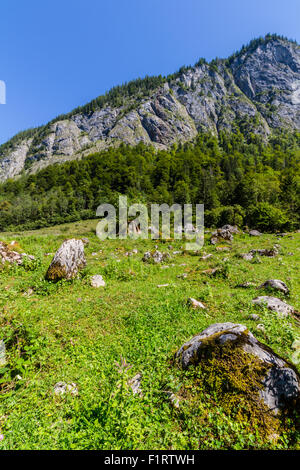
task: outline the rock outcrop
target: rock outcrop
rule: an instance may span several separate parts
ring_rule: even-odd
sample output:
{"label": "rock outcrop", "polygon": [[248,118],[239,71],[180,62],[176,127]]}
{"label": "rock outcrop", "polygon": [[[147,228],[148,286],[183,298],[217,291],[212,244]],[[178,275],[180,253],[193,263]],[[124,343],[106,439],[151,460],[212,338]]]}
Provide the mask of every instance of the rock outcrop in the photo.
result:
{"label": "rock outcrop", "polygon": [[136,145],[141,142],[163,149],[170,147],[173,143],[191,141],[199,131],[208,131],[217,134],[220,130],[233,131],[242,121],[251,132],[267,137],[273,129],[280,128],[300,129],[300,47],[296,44],[278,37],[266,37],[265,40],[254,42],[237,54],[228,60],[217,60],[210,64],[200,60],[194,67],[183,67],[178,73],[163,80],[160,84],[146,92],[138,92],[121,97],[120,104],[103,99],[98,107],[88,105],[56,119],[46,125],[19,136],[0,147],[0,181],[17,176],[25,169],[33,173],[48,165],[82,157],[88,154],[122,143]]}

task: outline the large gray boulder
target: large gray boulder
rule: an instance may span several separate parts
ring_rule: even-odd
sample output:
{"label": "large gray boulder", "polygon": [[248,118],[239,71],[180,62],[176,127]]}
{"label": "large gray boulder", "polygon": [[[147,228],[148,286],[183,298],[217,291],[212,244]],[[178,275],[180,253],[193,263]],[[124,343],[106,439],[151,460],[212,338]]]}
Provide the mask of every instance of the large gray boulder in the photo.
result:
{"label": "large gray boulder", "polygon": [[84,244],[82,240],[74,239],[65,240],[55,254],[46,274],[46,280],[56,281],[62,279],[68,279],[66,280],[74,279],[77,275],[80,269],[84,268],[86,265],[86,261],[84,251]]}
{"label": "large gray boulder", "polygon": [[267,296],[260,296],[252,300],[253,303],[260,306],[265,307],[272,311],[274,311],[284,317],[286,317],[290,314],[294,313],[295,311],[294,307],[290,305],[275,297]]}
{"label": "large gray boulder", "polygon": [[[276,414],[291,403],[300,400],[300,377],[295,368],[289,364],[268,347],[258,341],[245,325],[230,323],[217,323],[210,326],[187,342],[177,351],[175,358],[184,369],[206,363],[213,357],[217,361],[224,361],[227,356],[231,360],[237,357],[236,369],[243,378],[244,383],[251,382],[255,370],[259,372],[258,388],[249,389],[249,397],[265,405]],[[226,375],[217,378],[220,382],[223,378],[226,383]],[[249,366],[245,367],[248,360]]]}
{"label": "large gray boulder", "polygon": [[218,229],[212,233],[212,236],[210,242],[214,245],[220,242],[225,242],[223,241],[232,242],[233,240],[233,236],[231,230],[222,228],[220,228]]}

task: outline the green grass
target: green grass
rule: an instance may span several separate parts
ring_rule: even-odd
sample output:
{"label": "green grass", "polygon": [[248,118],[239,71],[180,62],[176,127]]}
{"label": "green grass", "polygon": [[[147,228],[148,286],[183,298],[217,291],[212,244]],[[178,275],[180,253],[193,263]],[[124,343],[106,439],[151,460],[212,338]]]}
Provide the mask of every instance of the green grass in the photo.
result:
{"label": "green grass", "polygon": [[[265,449],[299,448],[299,438],[295,431],[283,430],[277,441],[265,440],[260,430],[248,423],[238,422],[227,414],[211,392],[199,389],[197,405],[182,400],[178,409],[173,407],[165,391],[178,393],[184,384],[191,383],[190,372],[183,372],[171,364],[172,355],[188,339],[213,323],[229,321],[245,324],[256,337],[289,361],[296,361],[292,345],[299,336],[296,320],[278,318],[275,314],[252,305],[251,300],[261,293],[254,288],[236,290],[235,285],[245,281],[253,281],[257,285],[271,278],[282,279],[292,290],[286,301],[300,311],[299,246],[300,232],[279,239],[274,235],[264,235],[259,238],[243,235],[235,236],[231,252],[219,252],[206,241],[203,251],[214,254],[212,258],[202,262],[192,252],[175,255],[164,264],[170,266],[165,269],[141,261],[144,252],[158,244],[161,251],[167,251],[170,243],[178,251],[184,241],[114,240],[102,242],[95,235],[96,221],[85,221],[30,232],[1,234],[1,240],[18,241],[23,251],[36,256],[36,261],[25,267],[3,267],[0,276],[0,336],[6,340],[9,364],[0,371],[0,433],[5,437],[0,443],[0,449]],[[77,280],[53,284],[45,281],[44,276],[52,258],[44,253],[55,252],[65,238],[88,237],[91,243],[86,247],[87,267]],[[280,244],[280,254],[274,258],[261,257],[251,263],[238,258],[236,254],[255,248],[269,248],[276,243]],[[54,396],[53,387],[58,381],[77,384],[79,395]],[[133,394],[126,381],[139,372],[142,376],[142,397]],[[106,282],[106,288],[93,289],[88,281],[92,274],[102,274]],[[187,297],[195,297],[207,306],[207,310],[193,310],[186,305]],[[214,266],[223,266],[220,276],[212,277],[202,272]],[[132,367],[120,373],[116,364],[122,356]],[[139,253],[127,258],[125,252],[137,247]],[[249,319],[250,313],[259,313],[259,323]],[[257,330],[257,323],[264,325],[265,331]],[[183,273],[188,273],[185,279],[176,277]],[[168,288],[156,288],[161,284],[169,284]]]}

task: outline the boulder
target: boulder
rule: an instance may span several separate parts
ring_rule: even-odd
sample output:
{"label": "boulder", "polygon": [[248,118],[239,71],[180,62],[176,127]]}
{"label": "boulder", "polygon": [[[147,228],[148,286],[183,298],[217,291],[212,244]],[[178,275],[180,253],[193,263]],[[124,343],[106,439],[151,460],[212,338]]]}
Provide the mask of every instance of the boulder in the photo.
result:
{"label": "boulder", "polygon": [[[268,347],[258,341],[245,325],[230,323],[218,323],[210,326],[187,342],[175,354],[176,361],[183,369],[200,364],[204,375],[207,368],[210,375],[216,374],[217,381],[219,390],[223,390],[223,394],[230,393],[231,386],[236,393],[236,387],[244,391],[240,397],[262,408],[266,407],[276,414],[280,411],[292,404],[299,403],[300,395],[300,376],[294,368]],[[215,363],[216,370],[211,369]]]}
{"label": "boulder", "polygon": [[251,261],[254,257],[252,253],[241,253],[239,256],[243,259],[247,261]]}
{"label": "boulder", "polygon": [[295,311],[294,307],[293,307],[279,299],[274,297],[266,296],[260,296],[252,300],[254,304],[267,307],[268,309],[276,312],[282,316],[286,317],[290,314],[294,313]]}
{"label": "boulder", "polygon": [[234,226],[228,224],[224,225],[221,229],[224,230],[226,230],[233,234],[239,234],[240,231],[239,230],[237,226]]}
{"label": "boulder", "polygon": [[283,281],[275,279],[271,279],[266,281],[259,286],[259,289],[272,289],[280,291],[284,293],[285,294],[289,294],[289,289],[285,283]]}
{"label": "boulder", "polygon": [[80,269],[84,268],[86,265],[86,261],[84,251],[84,244],[82,240],[74,239],[65,240],[55,254],[46,274],[46,280],[56,281],[62,279],[74,279],[77,275]]}
{"label": "boulder", "polygon": [[100,275],[93,275],[91,279],[91,286],[95,288],[104,287],[106,285],[104,279],[103,281],[103,277]]}

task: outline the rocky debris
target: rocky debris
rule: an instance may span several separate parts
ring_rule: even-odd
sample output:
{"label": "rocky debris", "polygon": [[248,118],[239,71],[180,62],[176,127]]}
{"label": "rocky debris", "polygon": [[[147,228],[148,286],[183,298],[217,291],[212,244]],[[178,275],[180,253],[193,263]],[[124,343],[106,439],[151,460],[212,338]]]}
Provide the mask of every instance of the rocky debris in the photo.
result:
{"label": "rocky debris", "polygon": [[271,279],[266,281],[259,286],[259,289],[272,289],[280,291],[284,293],[285,294],[289,294],[289,289],[285,283],[283,281],[275,279]]}
{"label": "rocky debris", "polygon": [[256,287],[255,283],[248,281],[243,283],[242,283],[235,286],[235,288],[251,288]]}
{"label": "rocky debris", "polygon": [[21,253],[14,251],[10,249],[11,244],[8,244],[4,242],[0,241],[0,257],[2,264],[8,263],[12,264],[16,263],[18,265],[22,265],[24,261],[24,259],[34,260],[35,258],[34,256],[26,254],[27,253]]}
{"label": "rocky debris", "polygon": [[279,253],[278,249],[275,245],[273,248],[269,249],[254,249],[250,250],[250,254],[254,255],[257,254],[260,256],[274,257],[278,255]]}
{"label": "rocky debris", "polygon": [[132,379],[128,380],[127,385],[131,388],[134,395],[136,395],[143,396],[141,388],[141,382],[142,378],[141,374],[137,373]]}
{"label": "rocky debris", "polygon": [[100,275],[93,275],[91,279],[91,286],[95,288],[97,288],[104,287],[106,284],[102,276]]}
{"label": "rocky debris", "polygon": [[133,256],[133,255],[138,253],[138,250],[137,249],[133,249],[133,250],[126,252],[125,252],[124,256],[129,257],[129,256]]}
{"label": "rocky debris", "polygon": [[62,279],[74,279],[77,275],[80,269],[84,268],[86,265],[86,260],[84,252],[84,245],[82,240],[75,239],[71,239],[65,240],[55,254],[46,274],[46,279],[49,280],[54,281]]}
{"label": "rocky debris", "polygon": [[247,261],[249,261],[253,260],[254,257],[252,253],[241,253],[239,256],[243,259]]}
{"label": "rocky debris", "polygon": [[274,297],[266,296],[260,296],[252,300],[253,303],[257,305],[264,306],[269,309],[269,310],[274,311],[281,315],[281,316],[286,317],[290,314],[293,314],[295,311],[294,307],[293,307],[279,299]]}
{"label": "rocky debris", "polygon": [[214,249],[216,249],[216,251],[220,252],[231,251],[232,248],[227,246],[218,246]]}
{"label": "rocky debris", "polygon": [[6,358],[6,349],[5,344],[3,340],[0,340],[0,367],[4,367],[6,364],[7,363]]}
{"label": "rocky debris", "polygon": [[[218,375],[218,382],[224,380],[229,387],[226,369],[231,364],[227,372],[237,373],[243,377],[246,383],[249,381],[249,388],[248,393],[253,395],[252,400],[257,396],[256,400],[257,406],[261,402],[276,414],[291,403],[300,400],[300,377],[294,369],[268,347],[259,342],[245,325],[229,323],[217,323],[210,326],[187,342],[177,351],[175,358],[184,369],[201,364],[205,365],[212,356],[222,364],[225,360],[224,377]],[[255,386],[250,388],[251,381],[254,377],[253,371],[249,375],[245,366],[246,361],[256,367],[258,378],[259,389]],[[231,370],[234,365],[236,371]],[[236,362],[231,363],[236,357]],[[227,354],[222,352],[227,350]]]}
{"label": "rocky debris", "polygon": [[260,236],[263,234],[257,230],[250,230],[249,233],[250,236]]}
{"label": "rocky debris", "polygon": [[210,240],[211,244],[215,245],[216,244],[220,242],[226,241],[231,242],[233,241],[233,236],[230,230],[229,230],[221,228],[218,229],[212,233],[212,236]]}
{"label": "rocky debris", "polygon": [[63,395],[67,393],[72,395],[74,396],[78,395],[78,389],[76,384],[74,383],[66,384],[68,383],[63,382],[59,382],[54,385],[53,390],[55,395]]}
{"label": "rocky debris", "polygon": [[236,225],[234,226],[227,224],[228,225],[224,225],[221,229],[221,230],[225,230],[228,231],[233,234],[239,234],[240,232],[237,226]]}
{"label": "rocky debris", "polygon": [[204,261],[212,257],[213,256],[212,254],[208,254],[204,253],[202,257],[199,258],[199,259]]}
{"label": "rocky debris", "polygon": [[198,309],[199,308],[204,309],[206,308],[203,303],[200,302],[193,298],[189,298],[187,302],[188,305],[194,309]]}
{"label": "rocky debris", "polygon": [[171,257],[169,253],[161,253],[160,251],[156,250],[153,252],[151,252],[149,251],[145,253],[142,260],[145,262],[150,262],[157,264],[163,262]]}

